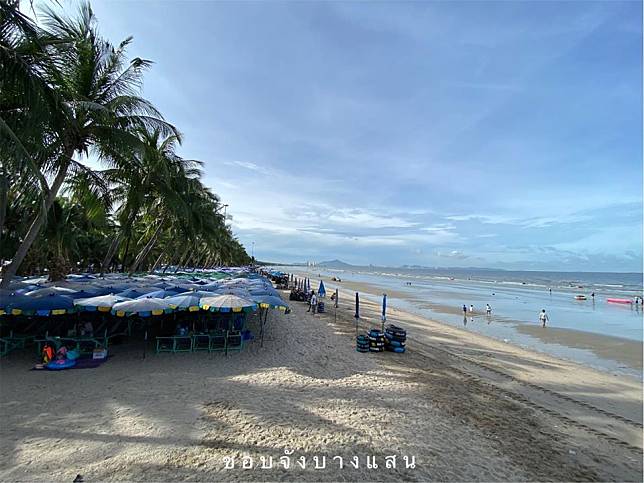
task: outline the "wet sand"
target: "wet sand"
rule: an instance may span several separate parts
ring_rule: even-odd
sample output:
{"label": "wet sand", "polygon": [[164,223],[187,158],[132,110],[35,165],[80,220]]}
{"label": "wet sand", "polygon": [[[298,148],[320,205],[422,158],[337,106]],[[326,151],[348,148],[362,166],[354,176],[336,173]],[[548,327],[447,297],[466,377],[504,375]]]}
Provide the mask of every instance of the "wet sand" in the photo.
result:
{"label": "wet sand", "polygon": [[[556,344],[562,346],[561,352],[565,352],[566,347],[590,351],[598,357],[612,361],[616,361],[621,366],[641,372],[643,368],[643,355],[644,344],[640,341],[549,326],[545,330],[537,323],[529,325],[493,314],[492,321],[513,326],[517,332],[534,338],[545,344]],[[339,288],[344,292],[344,297],[354,298],[357,290],[363,297],[367,296],[374,300],[380,300],[382,296],[382,289],[368,283],[344,281],[338,284],[329,277],[318,277],[318,272],[302,271],[294,271],[299,276],[314,277],[316,290],[319,279],[323,280],[329,291]],[[387,290],[390,306],[396,305],[391,299],[404,299],[413,300],[419,308],[426,308],[461,319],[463,312],[459,307],[449,306],[434,302],[430,303],[421,299],[415,299],[407,293],[394,290]],[[468,322],[471,317],[486,321],[484,312],[480,310],[467,313]],[[487,337],[481,334],[471,334],[474,336]],[[440,322],[432,321],[432,323],[440,324]]]}
{"label": "wet sand", "polygon": [[537,338],[546,343],[553,344],[559,344],[568,347],[589,350],[600,357],[617,361],[625,366],[642,370],[643,366],[642,359],[642,343],[618,337],[613,337],[554,327],[548,327],[544,328],[538,325],[516,324],[516,330],[520,332]]}

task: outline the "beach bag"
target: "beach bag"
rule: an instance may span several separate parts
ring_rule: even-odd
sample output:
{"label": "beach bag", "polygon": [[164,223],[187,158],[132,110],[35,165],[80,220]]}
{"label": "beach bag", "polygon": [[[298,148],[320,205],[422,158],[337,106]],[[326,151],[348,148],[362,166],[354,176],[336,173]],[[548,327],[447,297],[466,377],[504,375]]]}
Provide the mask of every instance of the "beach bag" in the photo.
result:
{"label": "beach bag", "polygon": [[46,364],[50,362],[54,357],[54,353],[53,348],[49,345],[48,345],[43,348],[42,353],[42,360],[43,364]]}

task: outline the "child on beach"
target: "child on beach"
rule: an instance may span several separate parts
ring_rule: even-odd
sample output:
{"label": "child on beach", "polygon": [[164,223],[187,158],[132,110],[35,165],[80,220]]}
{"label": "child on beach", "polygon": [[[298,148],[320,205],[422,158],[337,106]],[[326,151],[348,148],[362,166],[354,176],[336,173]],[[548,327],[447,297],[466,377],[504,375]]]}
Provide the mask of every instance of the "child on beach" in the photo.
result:
{"label": "child on beach", "polygon": [[541,323],[542,321],[542,325],[545,329],[546,325],[546,322],[549,321],[548,315],[546,313],[545,309],[542,309],[541,313],[539,315],[539,319]]}

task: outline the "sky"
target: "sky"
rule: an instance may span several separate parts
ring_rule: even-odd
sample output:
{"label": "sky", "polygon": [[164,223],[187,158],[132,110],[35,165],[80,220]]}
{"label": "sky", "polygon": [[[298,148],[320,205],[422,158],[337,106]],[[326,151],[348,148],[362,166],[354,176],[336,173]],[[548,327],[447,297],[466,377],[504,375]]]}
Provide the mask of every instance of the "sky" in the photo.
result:
{"label": "sky", "polygon": [[[274,262],[341,260],[352,264],[405,265],[575,271],[642,271],[642,3],[633,2],[285,2],[93,1],[101,33],[115,44],[131,34],[135,39],[128,53],[156,62],[145,78],[144,93],[185,136],[180,155],[205,162],[204,180],[228,205],[233,232],[257,259]],[[73,11],[77,3],[61,0],[65,9]]]}

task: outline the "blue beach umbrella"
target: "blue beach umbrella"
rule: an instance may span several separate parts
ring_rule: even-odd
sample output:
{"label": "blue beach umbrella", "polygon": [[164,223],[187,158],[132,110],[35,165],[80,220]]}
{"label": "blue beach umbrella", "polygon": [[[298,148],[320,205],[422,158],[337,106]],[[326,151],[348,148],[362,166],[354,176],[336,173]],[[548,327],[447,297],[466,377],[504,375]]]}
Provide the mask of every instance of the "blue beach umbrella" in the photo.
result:
{"label": "blue beach umbrella", "polygon": [[148,288],[140,287],[138,288],[132,288],[116,293],[116,295],[132,299],[137,298],[150,292],[159,291],[155,288]]}
{"label": "blue beach umbrella", "polygon": [[386,315],[387,299],[387,295],[385,294],[383,294],[382,309],[382,313],[381,317],[383,322],[387,321],[386,320]]}
{"label": "blue beach umbrella", "polygon": [[31,302],[31,297],[26,296],[13,293],[5,294],[0,295],[0,315],[3,315],[11,313],[11,309],[8,308],[9,305],[13,303],[14,304],[19,305],[23,302]]}
{"label": "blue beach umbrella", "polygon": [[361,318],[360,317],[359,312],[359,296],[358,292],[356,292],[355,303],[355,313],[354,317],[357,319]]}
{"label": "blue beach umbrella", "polygon": [[276,308],[282,310],[286,310],[289,306],[279,297],[268,295],[251,295],[251,300],[257,303],[262,308]]}
{"label": "blue beach umbrella", "polygon": [[64,295],[54,294],[34,297],[26,296],[17,298],[7,304],[5,309],[6,313],[14,315],[35,315],[40,316],[59,315],[67,313],[72,313],[75,311],[72,297]]}
{"label": "blue beach umbrella", "polygon": [[170,297],[187,292],[188,290],[176,287],[171,289],[159,290],[155,291],[146,293],[137,297],[135,297],[139,299],[144,298],[159,298],[164,299],[162,298]]}
{"label": "blue beach umbrella", "polygon": [[382,330],[384,333],[384,326],[386,322],[386,315],[387,299],[387,295],[383,293],[382,310],[381,318],[382,322]]}
{"label": "blue beach umbrella", "polygon": [[73,289],[61,287],[57,287],[52,287],[39,288],[25,293],[25,295],[33,297],[45,296],[54,295],[75,295],[78,291]]}
{"label": "blue beach umbrella", "polygon": [[318,294],[320,297],[324,297],[326,296],[326,292],[325,287],[323,281],[320,281],[319,289],[318,290]]}

